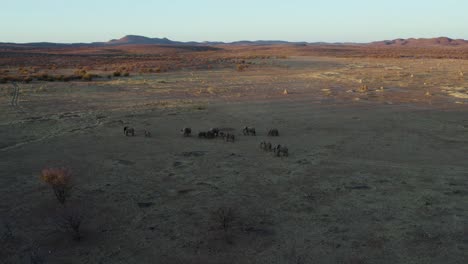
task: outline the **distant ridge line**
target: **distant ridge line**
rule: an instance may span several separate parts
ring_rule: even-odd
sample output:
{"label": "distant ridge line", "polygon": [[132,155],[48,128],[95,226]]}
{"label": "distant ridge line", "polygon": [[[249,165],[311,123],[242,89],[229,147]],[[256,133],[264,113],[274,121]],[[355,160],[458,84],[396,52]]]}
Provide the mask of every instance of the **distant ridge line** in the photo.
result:
{"label": "distant ridge line", "polygon": [[468,40],[460,39],[452,39],[447,37],[429,38],[413,38],[378,41],[367,43],[337,42],[333,43],[323,42],[293,42],[278,40],[264,40],[250,41],[246,40],[231,42],[209,41],[200,42],[190,41],[188,42],[174,41],[167,38],[153,38],[135,35],[128,35],[119,39],[115,39],[105,42],[81,43],[60,43],[46,42],[24,43],[0,43],[0,46],[19,47],[28,47],[47,48],[66,47],[97,46],[95,47],[108,46],[137,45],[188,45],[195,46],[202,45],[206,46],[225,45],[237,46],[246,45],[256,45],[260,46],[277,45],[296,45],[300,46],[313,45],[367,45],[377,47],[402,47],[406,46],[411,47],[448,46],[468,46]]}

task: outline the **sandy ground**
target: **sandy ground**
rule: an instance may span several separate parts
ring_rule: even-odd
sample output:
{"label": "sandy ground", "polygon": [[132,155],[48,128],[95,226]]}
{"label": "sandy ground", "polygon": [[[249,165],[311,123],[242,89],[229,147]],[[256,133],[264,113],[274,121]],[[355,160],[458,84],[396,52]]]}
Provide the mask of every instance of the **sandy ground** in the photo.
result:
{"label": "sandy ground", "polygon": [[[468,263],[468,168],[465,161],[468,148],[468,121],[465,95],[468,88],[465,78],[458,75],[468,64],[464,61],[438,60],[366,60],[299,57],[274,61],[270,65],[254,67],[243,73],[227,70],[165,73],[156,77],[145,75],[119,80],[85,83],[34,83],[21,86],[18,106],[10,106],[12,85],[2,85],[0,132],[0,210],[2,223],[0,263],[30,263],[31,253],[44,257],[46,263]],[[82,240],[77,242],[56,227],[53,217],[60,208],[49,187],[40,182],[39,175],[42,167],[68,165],[74,172],[74,188],[67,206],[81,209],[84,216]],[[180,136],[179,129],[189,126],[196,132],[216,126],[237,135],[236,143]],[[227,233],[222,230],[212,214],[219,208],[233,208],[234,220]],[[288,146],[290,157],[277,157],[260,149],[258,144],[264,140]],[[242,126],[255,126],[258,136],[242,136]],[[136,137],[124,137],[122,129],[125,125],[136,127]],[[279,128],[280,137],[270,138],[265,135],[270,128]],[[152,138],[143,137],[144,128],[152,132]],[[362,84],[368,85],[368,92],[357,91]]]}

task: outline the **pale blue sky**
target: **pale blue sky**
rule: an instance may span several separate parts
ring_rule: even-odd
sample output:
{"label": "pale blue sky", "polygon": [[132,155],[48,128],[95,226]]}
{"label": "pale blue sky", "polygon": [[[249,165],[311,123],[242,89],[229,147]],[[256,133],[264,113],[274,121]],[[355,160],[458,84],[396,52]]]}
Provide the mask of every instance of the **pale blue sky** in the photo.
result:
{"label": "pale blue sky", "polygon": [[257,0],[197,0],[193,1],[175,0],[126,0],[0,0],[0,42],[33,42],[40,41],[63,42],[81,42],[104,41],[130,34],[142,35],[152,37],[167,37],[174,40],[187,41],[191,40],[198,41],[272,40],[346,42],[363,42],[398,38],[447,36],[453,38],[468,38],[468,0],[388,0],[384,1],[372,0],[291,0],[287,1]]}

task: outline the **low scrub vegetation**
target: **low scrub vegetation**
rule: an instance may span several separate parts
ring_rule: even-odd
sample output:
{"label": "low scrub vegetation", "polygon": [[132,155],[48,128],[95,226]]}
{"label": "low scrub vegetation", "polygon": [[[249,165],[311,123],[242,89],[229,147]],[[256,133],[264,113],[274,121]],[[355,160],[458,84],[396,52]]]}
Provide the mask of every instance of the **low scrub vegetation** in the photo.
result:
{"label": "low scrub vegetation", "polygon": [[84,218],[83,214],[81,210],[77,209],[65,208],[59,212],[56,219],[56,223],[59,229],[72,235],[73,240],[78,241],[82,239],[81,227]]}
{"label": "low scrub vegetation", "polygon": [[41,264],[46,263],[45,257],[42,255],[39,249],[36,245],[32,245],[29,254],[29,259],[31,264]]}
{"label": "low scrub vegetation", "polygon": [[72,187],[71,181],[72,175],[71,170],[67,168],[44,168],[41,173],[41,180],[45,183],[49,185],[52,189],[58,201],[63,205],[64,205],[66,201],[70,194]]}
{"label": "low scrub vegetation", "polygon": [[89,73],[84,73],[86,74],[82,75],[82,80],[88,81],[92,81],[93,77],[93,75]]}
{"label": "low scrub vegetation", "polygon": [[241,63],[239,64],[237,64],[237,71],[242,72],[249,67],[248,66],[248,65]]}
{"label": "low scrub vegetation", "polygon": [[[0,83],[11,83],[15,82],[22,83],[29,83],[34,81],[53,82],[57,81],[58,82],[65,82],[81,80],[84,81],[91,81],[96,78],[100,78],[101,76],[94,74],[90,73],[83,69],[77,70],[72,74],[66,75],[61,74],[57,75],[50,75],[49,73],[45,72],[40,73],[36,74],[30,74],[24,70],[21,75],[13,76],[8,75],[2,76],[0,74]],[[129,74],[128,74],[124,76],[129,76]]]}
{"label": "low scrub vegetation", "polygon": [[215,227],[223,231],[223,234],[226,241],[227,242],[231,244],[233,242],[232,239],[232,231],[234,223],[236,219],[236,215],[234,211],[231,207],[220,207],[212,213],[212,215]]}

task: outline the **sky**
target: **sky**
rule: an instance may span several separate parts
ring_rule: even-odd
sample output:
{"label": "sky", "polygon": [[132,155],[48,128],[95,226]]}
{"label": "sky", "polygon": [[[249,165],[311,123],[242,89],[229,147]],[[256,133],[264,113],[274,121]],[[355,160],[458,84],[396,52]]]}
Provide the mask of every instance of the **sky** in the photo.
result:
{"label": "sky", "polygon": [[37,0],[0,0],[0,42],[15,42],[20,43],[45,41],[63,43],[105,41],[129,35],[141,35],[151,37],[164,37],[179,41],[221,41],[256,40],[278,40],[320,42],[365,42],[401,38],[426,38],[443,36],[468,39],[468,1],[464,0],[292,0],[285,1],[265,0],[164,0]]}

